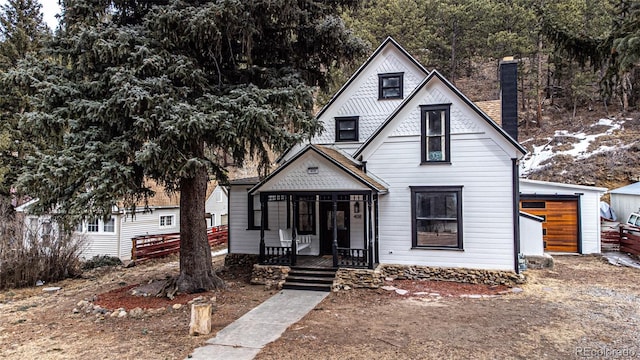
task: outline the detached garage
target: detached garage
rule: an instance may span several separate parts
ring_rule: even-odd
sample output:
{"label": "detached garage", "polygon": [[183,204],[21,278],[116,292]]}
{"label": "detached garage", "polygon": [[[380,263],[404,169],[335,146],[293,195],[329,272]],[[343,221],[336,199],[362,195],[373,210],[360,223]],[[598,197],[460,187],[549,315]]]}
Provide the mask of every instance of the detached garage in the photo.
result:
{"label": "detached garage", "polygon": [[542,218],[543,240],[544,252],[559,252],[588,254],[600,252],[600,222],[599,207],[600,197],[608,190],[604,188],[520,179],[520,211]]}

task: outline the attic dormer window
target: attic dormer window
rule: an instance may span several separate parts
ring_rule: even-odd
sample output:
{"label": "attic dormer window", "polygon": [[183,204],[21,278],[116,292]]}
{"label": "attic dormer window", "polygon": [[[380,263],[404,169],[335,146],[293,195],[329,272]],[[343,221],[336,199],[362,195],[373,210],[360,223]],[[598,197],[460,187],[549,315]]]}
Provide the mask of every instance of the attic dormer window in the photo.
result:
{"label": "attic dormer window", "polygon": [[403,99],[403,73],[387,73],[385,74],[379,74],[379,99]]}
{"label": "attic dormer window", "polygon": [[355,116],[350,117],[335,117],[336,138],[336,142],[354,141],[358,141],[358,121],[359,117]]}

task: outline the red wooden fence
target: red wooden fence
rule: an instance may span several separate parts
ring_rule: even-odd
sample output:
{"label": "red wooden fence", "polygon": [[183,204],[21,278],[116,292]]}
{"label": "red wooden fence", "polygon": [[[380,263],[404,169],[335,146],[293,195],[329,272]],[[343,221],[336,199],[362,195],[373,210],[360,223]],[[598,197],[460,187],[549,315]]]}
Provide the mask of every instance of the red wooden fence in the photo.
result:
{"label": "red wooden fence", "polygon": [[[132,260],[143,260],[153,258],[160,257],[179,252],[180,248],[180,233],[172,233],[170,234],[146,235],[132,238]],[[224,244],[228,242],[228,225],[222,225],[207,230],[207,235],[210,246],[214,246]]]}
{"label": "red wooden fence", "polygon": [[640,228],[621,224],[620,229],[620,251],[633,254],[640,257]]}

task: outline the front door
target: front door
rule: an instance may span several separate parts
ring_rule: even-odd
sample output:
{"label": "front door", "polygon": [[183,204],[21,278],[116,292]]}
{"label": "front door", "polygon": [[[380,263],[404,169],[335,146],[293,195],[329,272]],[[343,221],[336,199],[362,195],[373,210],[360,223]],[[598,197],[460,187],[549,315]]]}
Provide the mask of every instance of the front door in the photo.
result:
{"label": "front door", "polygon": [[[320,232],[321,254],[322,255],[332,254],[333,232],[333,206],[332,202],[320,202]],[[346,201],[337,203],[337,215],[336,213],[338,247],[342,247],[346,248],[350,247],[349,227],[350,209],[350,203]]]}

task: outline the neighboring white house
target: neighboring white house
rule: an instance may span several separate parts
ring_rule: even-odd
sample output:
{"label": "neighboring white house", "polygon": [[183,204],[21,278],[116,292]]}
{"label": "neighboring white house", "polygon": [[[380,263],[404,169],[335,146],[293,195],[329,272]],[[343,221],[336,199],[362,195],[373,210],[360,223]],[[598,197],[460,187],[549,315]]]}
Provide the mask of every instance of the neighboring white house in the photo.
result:
{"label": "neighboring white house", "polygon": [[207,223],[208,227],[224,225],[228,225],[228,191],[224,186],[217,185],[213,191],[208,197],[205,206],[205,210],[208,215],[208,219]]}
{"label": "neighboring white house", "polygon": [[[239,179],[230,184],[229,199],[229,252],[237,254],[260,254],[263,259],[274,254],[280,244],[279,230],[312,239],[311,245],[300,253],[318,256],[330,255],[345,267],[356,258],[359,266],[371,267],[378,263],[419,265],[517,271],[519,249],[518,162],[527,151],[437,71],[429,72],[392,39],[388,37],[317,115],[325,130],[308,143],[294,147],[280,158],[280,166],[264,179]],[[514,72],[508,86],[503,83],[503,99],[515,99],[516,79]],[[517,109],[517,103],[512,100],[502,110],[502,122],[506,129],[505,115]],[[515,71],[516,64],[508,62],[509,68],[501,67],[501,72]],[[513,90],[510,97],[504,97],[507,87]],[[516,119],[506,120],[511,126]]]}
{"label": "neighboring white house", "polygon": [[607,190],[606,188],[522,179],[520,179],[520,210],[543,218],[542,228],[543,232],[544,250],[550,252],[563,252],[588,254],[601,252],[600,225],[600,198]]}
{"label": "neighboring white house", "polygon": [[611,205],[617,216],[619,222],[626,222],[632,212],[640,212],[640,181],[635,183],[609,191],[611,200]]}
{"label": "neighboring white house", "polygon": [[[179,194],[167,195],[161,187],[153,186],[156,193],[154,197],[149,198],[146,210],[141,203],[134,214],[125,208],[114,206],[110,219],[106,221],[100,218],[88,220],[77,226],[75,234],[85,238],[85,247],[81,256],[86,259],[99,255],[105,255],[118,257],[122,260],[131,260],[132,238],[137,236],[175,233],[180,232],[180,217]],[[28,229],[37,229],[41,235],[56,229],[56,224],[52,224],[49,216],[37,216],[28,214],[28,207],[32,202],[16,208],[16,211],[25,213],[25,220]],[[218,187],[213,184],[207,188],[207,203],[213,203],[217,205],[217,200],[213,198]],[[226,204],[226,193],[222,191],[222,201]],[[221,210],[216,210],[223,219],[226,214]]]}

